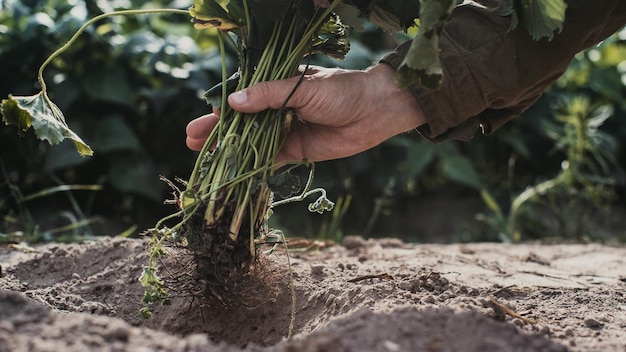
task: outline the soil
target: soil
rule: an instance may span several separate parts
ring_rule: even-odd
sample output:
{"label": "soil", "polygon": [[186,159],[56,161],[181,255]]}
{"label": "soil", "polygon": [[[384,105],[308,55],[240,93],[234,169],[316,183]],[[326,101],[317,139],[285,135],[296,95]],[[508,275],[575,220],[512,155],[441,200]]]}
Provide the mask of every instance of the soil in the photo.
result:
{"label": "soil", "polygon": [[[242,285],[239,304],[224,305],[217,300],[202,299],[187,292],[173,293],[171,305],[153,307],[153,317],[145,319],[139,313],[143,291],[138,279],[147,260],[146,241],[139,239],[106,238],[86,244],[50,244],[34,248],[0,248],[0,351],[388,351],[626,351],[626,248],[596,244],[436,244],[414,245],[391,239],[366,240],[348,236],[341,245],[309,241],[291,242],[290,258],[293,277],[291,282],[285,252],[279,249],[257,264],[257,281]],[[292,287],[295,300],[293,336],[287,340],[292,314]],[[176,270],[172,263],[161,270]]]}

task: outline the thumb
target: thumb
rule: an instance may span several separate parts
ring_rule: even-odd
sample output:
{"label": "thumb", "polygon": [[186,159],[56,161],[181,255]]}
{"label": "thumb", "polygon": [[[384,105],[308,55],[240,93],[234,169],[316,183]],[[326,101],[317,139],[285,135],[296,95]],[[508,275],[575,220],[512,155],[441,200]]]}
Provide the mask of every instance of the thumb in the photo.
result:
{"label": "thumb", "polygon": [[[229,105],[236,110],[245,113],[255,113],[269,108],[274,109],[278,109],[282,107],[296,85],[298,80],[290,79],[285,80],[269,81],[262,82],[236,92],[232,93],[228,98]],[[294,95],[289,101],[286,107],[295,107],[294,103],[296,98]]]}

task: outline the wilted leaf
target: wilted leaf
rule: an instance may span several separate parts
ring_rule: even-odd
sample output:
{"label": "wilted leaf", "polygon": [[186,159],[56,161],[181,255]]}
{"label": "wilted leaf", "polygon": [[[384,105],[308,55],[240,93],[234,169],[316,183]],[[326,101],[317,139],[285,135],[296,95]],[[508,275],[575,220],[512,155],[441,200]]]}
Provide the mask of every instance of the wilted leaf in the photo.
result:
{"label": "wilted leaf", "polygon": [[277,194],[282,198],[287,198],[298,193],[300,190],[301,186],[299,178],[289,172],[284,172],[279,174],[269,177],[267,181],[268,185],[273,192]]}
{"label": "wilted leaf", "polygon": [[215,0],[195,0],[192,6],[189,10],[195,28],[200,29],[216,27],[218,30],[227,31],[239,27],[243,24],[238,22]]}
{"label": "wilted leaf", "polygon": [[22,132],[27,131],[32,126],[38,139],[47,141],[53,145],[57,144],[66,139],[72,140],[77,151],[83,156],[89,156],[93,155],[92,149],[75,133],[67,126],[64,116],[58,107],[53,103],[41,92],[32,96],[21,96],[15,97],[9,94],[9,99],[2,99],[1,110],[4,123],[8,125],[12,124],[17,125]]}
{"label": "wilted leaf", "polygon": [[162,282],[158,276],[155,269],[154,268],[145,266],[143,271],[141,275],[140,276],[139,280],[142,286],[148,288],[152,287],[156,285],[160,285],[164,284]]}
{"label": "wilted leaf", "polygon": [[323,194],[314,202],[309,204],[308,209],[311,212],[316,212],[322,215],[324,211],[332,211],[334,207],[335,203],[330,200]]}
{"label": "wilted leaf", "polygon": [[442,78],[442,71],[439,59],[439,34],[452,10],[455,4],[454,0],[421,0],[420,17],[420,28],[417,35],[411,44],[410,48],[399,70],[398,78],[402,86],[407,86],[419,82],[425,86],[433,89],[438,87]]}
{"label": "wilted leaf", "polygon": [[331,16],[326,23],[322,26],[318,32],[318,36],[313,43],[311,50],[314,53],[321,53],[337,60],[343,60],[350,49],[350,43],[347,37],[347,33],[349,29],[342,21],[337,14]]}

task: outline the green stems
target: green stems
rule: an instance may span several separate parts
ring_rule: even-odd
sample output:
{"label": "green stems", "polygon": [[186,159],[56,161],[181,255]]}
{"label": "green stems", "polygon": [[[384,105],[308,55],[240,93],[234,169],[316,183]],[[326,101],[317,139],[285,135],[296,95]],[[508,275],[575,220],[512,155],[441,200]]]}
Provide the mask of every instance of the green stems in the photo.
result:
{"label": "green stems", "polygon": [[[250,253],[254,256],[254,240],[267,217],[267,213],[271,206],[270,201],[271,191],[266,180],[273,175],[277,167],[275,159],[284,142],[292,115],[290,111],[268,110],[253,114],[243,114],[228,107],[225,81],[227,76],[225,58],[222,64],[222,89],[221,116],[217,126],[210,134],[201,151],[190,179],[187,191],[193,194],[196,202],[205,205],[203,221],[207,229],[220,232],[228,229],[227,235],[232,242],[237,242],[242,227],[249,226]],[[289,78],[297,74],[300,63],[312,45],[314,36],[339,2],[335,0],[328,9],[318,11],[307,24],[303,25],[301,18],[289,13],[283,19],[272,24],[271,33],[257,62],[240,62],[240,80],[236,89],[240,90],[263,81]],[[224,45],[226,33],[218,33],[220,50],[224,53]],[[260,28],[241,28],[241,33],[250,38],[252,32]],[[251,24],[246,1],[243,1],[247,22]],[[247,60],[253,60],[244,52],[239,55]],[[311,193],[307,191],[311,180],[300,198]],[[254,44],[244,42],[244,47]],[[244,221],[247,215],[250,221]]]}
{"label": "green stems", "polygon": [[68,49],[89,26],[96,22],[108,17],[117,16],[125,16],[147,14],[168,13],[189,14],[188,10],[170,9],[143,9],[141,10],[124,10],[116,11],[99,15],[89,20],[80,27],[70,39],[67,43],[58,49],[49,56],[40,67],[38,73],[38,79],[43,93],[47,97],[46,85],[43,78],[43,71],[47,66],[51,62]]}

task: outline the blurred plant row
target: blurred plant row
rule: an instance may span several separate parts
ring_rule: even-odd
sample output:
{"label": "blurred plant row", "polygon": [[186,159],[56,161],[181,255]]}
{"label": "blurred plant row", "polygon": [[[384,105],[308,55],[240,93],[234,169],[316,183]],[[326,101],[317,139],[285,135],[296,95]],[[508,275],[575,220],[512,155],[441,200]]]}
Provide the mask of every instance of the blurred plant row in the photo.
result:
{"label": "blurred plant row", "polygon": [[[350,158],[318,164],[314,183],[327,189],[330,197],[338,201],[333,215],[309,214],[301,203],[278,207],[272,219],[273,225],[284,229],[287,236],[305,236],[339,240],[343,235],[396,236],[412,241],[520,240],[551,237],[600,240],[608,236],[626,240],[626,220],[614,215],[624,213],[626,203],[626,29],[598,46],[578,55],[565,75],[526,113],[491,136],[477,136],[473,142],[432,145],[415,133],[399,136],[370,151]],[[171,205],[163,205],[171,190],[158,176],[188,178],[196,156],[184,146],[185,126],[192,119],[209,111],[202,97],[205,90],[220,81],[221,61],[214,32],[193,30],[186,15],[155,15],[102,20],[84,33],[74,46],[45,71],[49,91],[72,127],[96,151],[93,157],[81,158],[69,143],[51,147],[35,139],[31,131],[20,137],[14,127],[0,126],[0,242],[75,241],[101,235],[134,235],[153,226],[157,219],[172,212]],[[156,7],[188,9],[190,1],[86,0],[1,0],[0,5],[0,98],[37,93],[36,75],[39,65],[89,18],[117,9]],[[341,63],[325,57],[312,59],[314,64],[363,69],[407,37],[383,32],[365,24],[365,30],[354,36],[350,53]],[[236,68],[236,59],[231,52],[232,71]]]}

